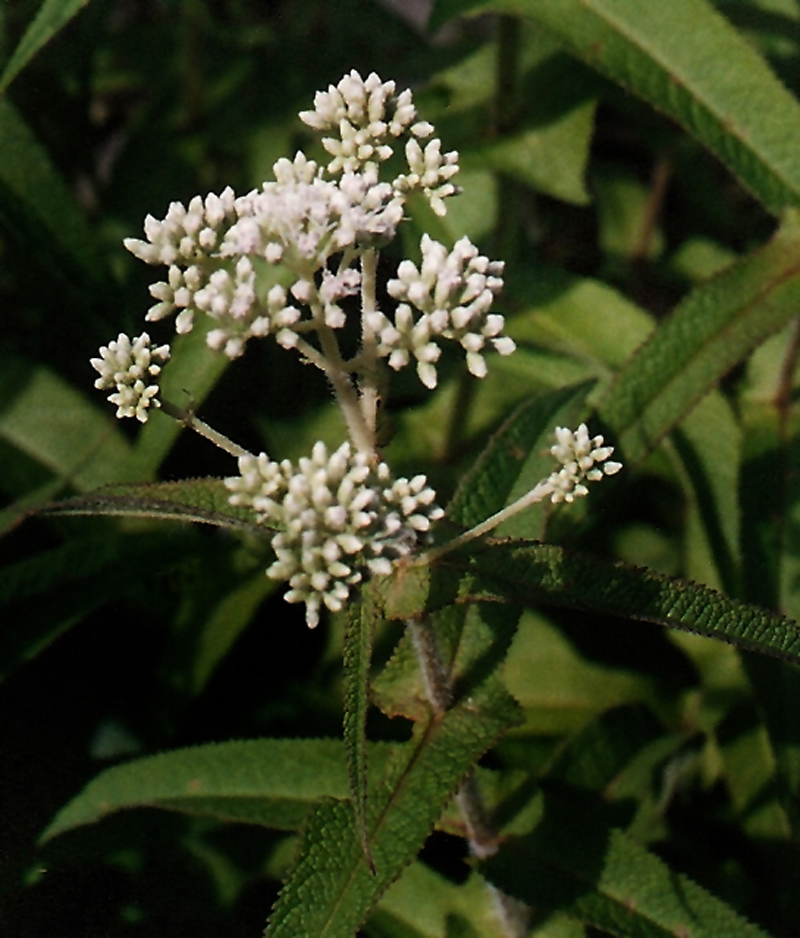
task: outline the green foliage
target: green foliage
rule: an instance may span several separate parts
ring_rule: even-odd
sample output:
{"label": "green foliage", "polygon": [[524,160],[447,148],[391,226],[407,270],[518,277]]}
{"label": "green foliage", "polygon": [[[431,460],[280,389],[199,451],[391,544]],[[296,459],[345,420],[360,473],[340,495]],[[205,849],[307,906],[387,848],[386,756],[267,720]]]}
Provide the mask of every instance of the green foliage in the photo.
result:
{"label": "green foliage", "polygon": [[[0,799],[9,822],[0,833],[0,919],[11,934],[220,936],[421,938],[796,936],[800,776],[800,465],[797,359],[800,352],[800,107],[792,88],[800,58],[800,12],[789,1],[437,0],[426,28],[401,19],[385,4],[178,2],[140,4],[28,1],[0,8],[0,330],[0,705]],[[321,376],[266,341],[233,363],[209,350],[199,328],[174,343],[163,394],[187,409],[183,422],[155,412],[143,427],[120,427],[97,391],[88,358],[121,331],[139,331],[148,300],[144,278],[119,243],[178,198],[261,185],[274,161],[308,143],[296,112],[351,67],[411,86],[422,117],[435,122],[445,149],[459,148],[464,190],[444,219],[412,203],[404,248],[413,253],[422,230],[450,245],[465,234],[507,266],[498,305],[519,348],[478,382],[443,353],[438,391],[426,400],[417,380],[393,374],[381,427],[384,457],[400,475],[426,472],[448,510],[434,531],[434,548],[516,501],[552,471],[552,430],[585,423],[614,447],[624,469],[572,505],[537,504],[449,554],[404,558],[311,633],[268,576],[270,530],[227,496],[235,461],[188,432],[194,412],[250,450],[295,460],[320,439],[335,447],[345,431]]]}

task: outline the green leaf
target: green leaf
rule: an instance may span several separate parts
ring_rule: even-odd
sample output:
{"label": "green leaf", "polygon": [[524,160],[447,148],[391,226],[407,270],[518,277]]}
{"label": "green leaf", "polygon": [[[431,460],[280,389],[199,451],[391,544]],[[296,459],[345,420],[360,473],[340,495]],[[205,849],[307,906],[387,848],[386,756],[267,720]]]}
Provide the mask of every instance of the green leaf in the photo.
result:
{"label": "green leaf", "polygon": [[351,803],[327,800],[311,815],[297,862],[273,912],[266,934],[267,938],[309,937],[352,938],[377,900],[417,854],[464,775],[502,732],[519,718],[516,706],[496,683],[483,694],[468,700],[421,727],[415,742],[405,745],[403,756],[393,761],[381,785],[369,788],[370,842],[375,871],[371,871],[363,852]]}
{"label": "green leaf", "polygon": [[76,268],[87,282],[96,283],[103,268],[93,250],[93,237],[75,198],[51,162],[50,158],[24,120],[8,100],[0,97],[0,221],[18,238],[22,238],[37,254],[52,255],[54,271],[60,267],[65,281],[74,281]]}
{"label": "green leaf", "polygon": [[651,622],[727,641],[740,647],[800,663],[800,626],[791,619],[726,597],[707,587],[663,576],[647,569],[611,563],[551,545],[492,541],[476,548],[470,562],[457,551],[432,567],[407,567],[378,584],[386,618],[410,618],[453,603],[484,600],[535,607],[542,604]]}
{"label": "green leaf", "polygon": [[615,811],[605,810],[602,800],[557,787],[544,791],[543,819],[531,835],[523,838],[508,838],[502,851],[481,865],[481,871],[499,888],[538,909],[556,909],[608,933],[623,938],[715,938],[768,938],[767,934],[684,875],[677,872],[613,825]]}
{"label": "green leaf", "polygon": [[112,418],[104,413],[59,376],[43,366],[34,365],[3,355],[0,359],[0,437],[50,470],[62,483],[64,487],[70,486],[80,491],[87,491],[112,480],[127,481],[138,478],[132,449]]}
{"label": "green leaf", "polygon": [[740,508],[738,486],[741,457],[741,431],[733,409],[722,392],[712,391],[692,412],[673,433],[672,442],[681,461],[687,497],[684,573],[691,578],[721,589],[729,595],[741,596]]}
{"label": "green leaf", "polygon": [[489,169],[500,172],[546,194],[576,205],[586,205],[589,201],[585,178],[596,105],[595,88],[589,77],[576,70],[574,61],[557,51],[535,67],[526,78],[526,85],[541,90],[526,101],[524,121],[514,132],[484,143],[460,148],[460,163],[466,169]]}
{"label": "green leaf", "polygon": [[500,935],[494,895],[481,876],[473,873],[465,882],[457,884],[421,862],[415,862],[408,867],[397,882],[393,884],[382,898],[366,926],[367,933],[376,936],[405,934],[400,929],[410,929],[409,933],[427,938],[451,938],[447,923],[456,917],[470,922],[482,938]]}
{"label": "green leaf", "polygon": [[222,479],[202,478],[170,482],[108,485],[89,494],[43,506],[39,510],[47,514],[140,517],[162,520],[190,521],[237,529],[261,536],[271,533],[270,529],[256,522],[254,513],[248,508],[229,505],[229,492]]}
{"label": "green leaf", "polygon": [[[568,355],[590,365],[599,377],[608,378],[622,366],[654,329],[655,323],[650,315],[619,292],[603,282],[589,278],[576,276],[556,267],[538,263],[536,276],[511,280],[509,288],[513,302],[522,308],[508,323],[508,333],[519,345],[547,349]],[[514,354],[507,360],[513,363]]]}
{"label": "green leaf", "polygon": [[755,50],[706,0],[674,0],[670,4],[642,3],[638,0],[444,0],[437,5],[430,29],[459,13],[493,11],[533,18],[563,44],[564,48],[674,120],[710,149],[771,212],[778,214],[788,205],[800,205],[800,106]]}
{"label": "green leaf", "polygon": [[367,826],[367,757],[366,720],[369,703],[369,681],[375,623],[373,605],[369,597],[366,601],[353,603],[349,607],[345,632],[343,653],[344,721],[343,727],[348,773],[357,826],[363,850],[369,864],[372,865]]}
{"label": "green leaf", "polygon": [[3,94],[10,83],[39,50],[87,4],[90,0],[44,0],[34,20],[29,26],[7,64],[0,78],[0,94]]}
{"label": "green leaf", "polygon": [[279,583],[267,576],[264,569],[259,569],[255,574],[225,594],[206,614],[201,630],[196,639],[188,665],[188,692],[193,695],[200,694],[218,665],[253,618],[261,603],[278,588]]}
{"label": "green leaf", "polygon": [[598,405],[599,414],[616,435],[612,442],[621,447],[625,460],[638,463],[738,362],[795,316],[800,305],[800,228],[794,216],[764,248],[751,254],[693,290],[632,357]]}
{"label": "green leaf", "polygon": [[[198,326],[189,333],[177,337],[171,348],[169,367],[165,368],[160,386],[163,399],[172,401],[193,410],[197,409],[210,392],[225,370],[231,363],[227,356],[208,347],[206,337],[208,330]],[[184,428],[180,422],[163,414],[157,414],[144,425],[137,441],[135,454],[141,478],[152,478],[163,460]]]}
{"label": "green leaf", "polygon": [[[96,822],[116,811],[138,807],[153,807],[288,830],[300,827],[312,805],[321,797],[347,798],[349,793],[342,742],[335,739],[262,739],[209,744],[150,756],[108,769],[93,779],[79,795],[62,808],[41,836],[44,841],[71,829]],[[371,754],[377,767],[386,760],[386,747],[376,746]]]}
{"label": "green leaf", "polygon": [[[585,398],[593,384],[585,383],[537,396],[521,404],[496,433],[475,463],[463,478],[447,510],[448,518],[467,528],[473,527],[526,493],[553,470],[553,458],[549,453],[555,427],[561,425],[574,426],[585,410]],[[547,516],[547,506],[542,503],[514,517],[500,527],[499,533],[509,536],[542,537]]]}

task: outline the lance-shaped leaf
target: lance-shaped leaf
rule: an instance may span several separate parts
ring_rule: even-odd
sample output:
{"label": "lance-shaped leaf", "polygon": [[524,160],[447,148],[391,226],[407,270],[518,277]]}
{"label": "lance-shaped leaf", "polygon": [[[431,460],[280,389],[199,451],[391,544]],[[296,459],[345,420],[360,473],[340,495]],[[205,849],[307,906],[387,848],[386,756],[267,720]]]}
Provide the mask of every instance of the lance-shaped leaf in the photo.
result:
{"label": "lance-shaped leaf", "polygon": [[471,560],[457,553],[434,565],[403,568],[379,584],[386,617],[406,619],[457,602],[493,601],[536,607],[545,604],[651,622],[727,641],[742,648],[800,662],[800,626],[784,616],[728,598],[707,587],[657,574],[651,570],[613,563],[550,545],[512,541],[492,542],[475,549]]}
{"label": "lance-shaped leaf", "polygon": [[706,0],[673,0],[668,5],[631,0],[439,0],[431,29],[458,13],[492,11],[528,16],[544,26],[570,52],[679,123],[714,153],[769,210],[777,214],[786,206],[800,204],[800,106],[754,49]]}
{"label": "lance-shaped leaf", "polygon": [[230,493],[220,478],[202,478],[173,482],[109,485],[90,494],[44,506],[41,511],[51,514],[144,517],[161,520],[191,521],[244,530],[257,534],[267,534],[271,529],[256,523],[254,513],[246,507],[232,506],[228,501]]}
{"label": "lance-shaped leaf", "polygon": [[76,199],[24,119],[9,101],[0,96],[0,223],[14,233],[14,238],[23,240],[42,260],[46,258],[53,271],[62,273],[66,282],[72,286],[76,280],[96,286],[105,271],[94,252],[92,234]]}
{"label": "lance-shaped leaf", "polygon": [[501,889],[540,910],[556,909],[610,934],[624,938],[749,938],[768,938],[767,934],[687,877],[667,866],[662,860],[629,837],[615,825],[616,806],[609,808],[598,798],[557,786],[545,789],[542,821],[528,837],[509,838],[497,855],[481,865],[482,873]]}
{"label": "lance-shaped leaf", "polygon": [[352,938],[377,900],[417,854],[464,775],[505,729],[518,720],[518,708],[495,681],[485,691],[453,708],[442,717],[429,720],[403,754],[392,762],[381,785],[369,789],[370,844],[375,873],[371,870],[364,855],[351,803],[325,800],[311,816],[298,859],[275,908],[266,933],[267,938],[315,938]]}
{"label": "lance-shaped leaf", "polygon": [[789,322],[800,308],[800,225],[793,215],[765,247],[751,254],[693,290],[630,359],[598,406],[599,413],[615,434],[613,442],[620,445],[625,458],[631,462],[639,461],[736,365],[769,336]]}
{"label": "lance-shaped leaf", "polygon": [[29,26],[7,64],[0,78],[0,95],[4,92],[11,82],[37,52],[77,14],[90,0],[45,0],[33,21]]}
{"label": "lance-shaped leaf", "polygon": [[[350,795],[342,741],[335,739],[261,739],[209,744],[150,756],[108,769],[92,780],[80,794],[61,809],[41,837],[46,840],[73,828],[94,823],[116,811],[139,807],[152,807],[289,830],[300,827],[313,804],[321,797],[344,799]],[[384,745],[375,745],[370,754],[378,772],[385,764],[389,748]]]}

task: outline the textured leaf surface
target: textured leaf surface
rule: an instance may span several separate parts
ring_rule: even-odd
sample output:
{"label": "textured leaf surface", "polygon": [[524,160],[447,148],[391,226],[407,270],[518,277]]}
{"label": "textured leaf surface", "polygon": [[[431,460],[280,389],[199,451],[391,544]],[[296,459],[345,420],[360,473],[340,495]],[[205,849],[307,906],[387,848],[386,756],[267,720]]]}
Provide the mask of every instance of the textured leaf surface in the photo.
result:
{"label": "textured leaf surface", "polygon": [[431,28],[460,13],[490,10],[532,17],[561,41],[566,49],[679,123],[712,151],[769,210],[777,214],[787,205],[800,204],[800,106],[754,49],[706,0],[674,0],[670,4],[645,3],[635,0],[497,0],[487,3],[474,0],[446,0],[438,3]]}
{"label": "textured leaf surface", "polygon": [[707,587],[663,576],[647,569],[608,562],[553,546],[510,541],[489,543],[477,549],[473,560],[459,569],[455,556],[434,568],[412,567],[400,571],[381,584],[385,613],[390,618],[410,618],[454,602],[468,602],[486,599],[532,606],[547,604],[651,622],[731,642],[741,647],[800,662],[800,625],[778,614],[728,598]]}
{"label": "textured leaf surface", "polygon": [[329,938],[352,938],[376,901],[401,871],[414,859],[463,776],[504,730],[517,719],[517,706],[496,686],[479,700],[470,699],[422,728],[415,741],[405,747],[405,756],[394,761],[382,785],[370,790],[370,846],[376,872],[372,872],[363,853],[351,803],[326,800],[311,816],[297,863],[275,907],[266,935],[270,938],[325,936]]}
{"label": "textured leaf surface", "polygon": [[[76,827],[97,822],[112,812],[135,807],[154,807],[285,829],[300,827],[312,804],[321,797],[348,798],[349,791],[342,742],[335,739],[264,739],[211,744],[159,754],[110,768],[91,781],[82,792],[61,810],[42,835],[45,840]],[[377,746],[373,754],[376,765],[385,760],[385,747]]]}
{"label": "textured leaf surface", "polygon": [[7,64],[0,78],[0,95],[4,92],[11,82],[37,52],[87,4],[90,0],[45,0],[35,18],[26,31]]}
{"label": "textured leaf surface", "polygon": [[694,290],[647,340],[620,373],[599,406],[600,415],[613,431],[625,457],[632,463],[640,460],[671,430],[712,387],[766,338],[792,320],[800,306],[800,228],[793,218],[768,245],[733,265]]}
{"label": "textured leaf surface", "polygon": [[612,824],[613,812],[605,812],[601,801],[556,788],[545,792],[543,820],[529,837],[507,840],[498,855],[480,866],[483,872],[498,887],[537,908],[557,909],[619,938],[720,938],[768,938],[767,933],[755,926],[687,877],[675,871]]}
{"label": "textured leaf surface", "polygon": [[230,505],[228,498],[230,493],[221,479],[206,478],[174,482],[109,485],[90,494],[45,506],[42,510],[51,513],[71,515],[92,515],[142,517],[164,520],[190,521],[246,530],[256,534],[268,534],[270,529],[256,523],[253,514],[249,509]]}

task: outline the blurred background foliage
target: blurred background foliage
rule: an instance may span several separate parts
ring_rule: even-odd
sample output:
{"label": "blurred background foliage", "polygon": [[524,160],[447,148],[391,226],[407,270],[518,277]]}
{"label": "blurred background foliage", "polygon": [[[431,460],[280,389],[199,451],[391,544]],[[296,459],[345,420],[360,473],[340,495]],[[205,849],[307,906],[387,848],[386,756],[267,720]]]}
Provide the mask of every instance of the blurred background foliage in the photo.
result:
{"label": "blurred background foliage", "polygon": [[[19,509],[111,482],[229,474],[231,460],[157,415],[144,429],[116,425],[111,409],[94,390],[89,356],[119,332],[137,333],[148,303],[148,271],[121,247],[122,237],[138,235],[147,212],[162,218],[170,202],[230,186],[242,194],[270,177],[273,162],[308,142],[296,112],[353,67],[413,88],[421,115],[435,123],[446,149],[460,149],[464,191],[443,222],[415,211],[406,246],[410,254],[423,226],[444,242],[468,233],[488,255],[506,260],[508,285],[500,304],[521,350],[493,363],[483,383],[468,381],[456,359],[444,361],[442,389],[428,402],[413,377],[393,381],[388,456],[398,473],[426,471],[445,499],[499,422],[527,395],[589,380],[606,382],[688,289],[768,239],[776,222],[703,147],[666,119],[564,53],[536,25],[490,15],[426,30],[426,3],[400,0],[92,0],[14,77],[0,104],[0,493],[3,631],[0,646],[0,925],[6,935],[23,936],[253,936],[260,933],[291,854],[293,838],[266,830],[140,810],[37,847],[37,838],[59,807],[112,760],[201,742],[263,736],[337,736],[341,726],[341,630],[335,623],[311,633],[265,577],[263,549],[212,529],[92,518],[20,518]],[[527,723],[499,752],[534,771],[593,717],[614,706],[647,702],[683,739],[671,792],[664,793],[664,856],[779,934],[796,934],[800,921],[787,900],[798,877],[791,846],[755,859],[733,812],[707,732],[722,716],[751,720],[742,670],[734,650],[713,643],[577,616],[528,614],[508,667],[508,686],[526,707]],[[717,452],[719,536],[735,542],[739,508],[725,479],[733,401],[769,402],[792,385],[780,369],[797,335],[786,330],[726,377],[723,388],[628,482],[624,501],[604,501],[591,519],[555,528],[565,542],[580,534],[587,548],[730,590],[733,580],[709,544],[703,502],[681,459],[699,439]],[[203,418],[247,448],[295,458],[317,439],[340,440],[342,431],[321,378],[269,344],[253,347],[224,373],[189,336],[172,396],[202,404]],[[800,86],[800,6],[790,0],[719,1],[717,5],[792,88]],[[0,6],[0,49],[9,56],[38,12],[39,0],[13,0]],[[431,867],[456,880],[464,875],[462,841],[439,832],[422,855]],[[372,736],[392,739],[406,730],[375,714]],[[377,649],[385,657],[397,636],[388,629]]]}

